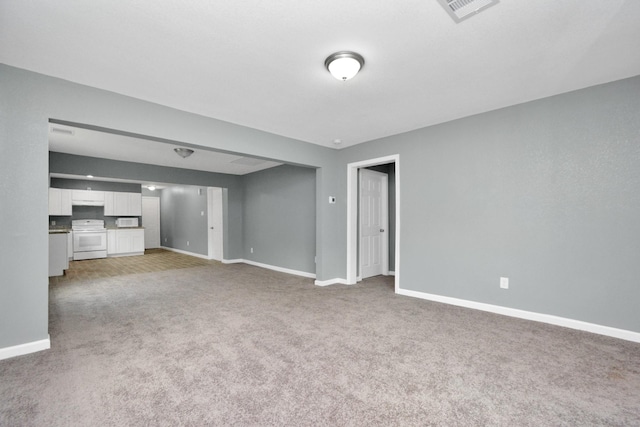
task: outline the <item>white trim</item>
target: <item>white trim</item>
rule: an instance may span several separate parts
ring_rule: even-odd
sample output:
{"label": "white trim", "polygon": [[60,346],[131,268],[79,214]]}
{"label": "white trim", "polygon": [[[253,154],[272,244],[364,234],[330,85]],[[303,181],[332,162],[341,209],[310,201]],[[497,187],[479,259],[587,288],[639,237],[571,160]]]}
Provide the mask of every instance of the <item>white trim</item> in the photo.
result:
{"label": "white trim", "polygon": [[479,310],[512,317],[545,323],[598,334],[640,343],[640,333],[586,322],[557,316],[527,311],[500,306],[466,300],[415,291],[402,289],[398,289],[396,293],[407,296]]}
{"label": "white trim", "polygon": [[316,275],[313,273],[306,272],[285,268],[261,263],[245,259],[241,262],[251,265],[280,272],[315,279]]}
{"label": "white trim", "polygon": [[388,275],[393,276],[395,276],[395,271],[393,271],[389,270]]}
{"label": "white trim", "polygon": [[231,264],[238,263],[242,263],[245,261],[242,259],[230,259],[232,260],[223,259],[221,262],[224,264]]}
{"label": "white trim", "polygon": [[[137,252],[119,253],[115,253],[109,254],[108,253],[107,258],[122,257],[135,256],[139,256],[144,255],[144,251],[142,252]],[[156,249],[154,248],[149,248],[152,249]]]}
{"label": "white trim", "polygon": [[315,279],[316,275],[313,273],[305,272],[272,265],[266,264],[244,259],[235,259],[229,260],[223,259],[222,263],[226,264],[243,263],[251,265],[262,268],[294,275]]}
{"label": "white trim", "polygon": [[174,248],[163,246],[160,248],[170,251],[187,255],[196,257],[207,260],[212,260],[214,259],[210,258],[206,255],[199,254],[182,250]]}
{"label": "white trim", "polygon": [[14,357],[28,354],[44,350],[50,349],[50,338],[48,334],[46,339],[41,340],[4,348],[0,348],[0,360],[2,360]]}
{"label": "white trim", "polygon": [[349,285],[348,281],[345,279],[339,278],[335,278],[333,279],[325,280],[323,281],[317,280],[313,283],[317,286],[326,286],[334,284],[340,284]]}
{"label": "white trim", "polygon": [[357,183],[358,169],[362,167],[366,167],[389,163],[395,164],[395,232],[395,289],[397,293],[400,288],[400,205],[400,167],[399,154],[393,154],[388,156],[356,162],[347,164],[347,255],[346,253],[347,261],[346,280],[347,284],[353,284],[357,283],[357,243],[358,233],[357,220],[358,210]]}

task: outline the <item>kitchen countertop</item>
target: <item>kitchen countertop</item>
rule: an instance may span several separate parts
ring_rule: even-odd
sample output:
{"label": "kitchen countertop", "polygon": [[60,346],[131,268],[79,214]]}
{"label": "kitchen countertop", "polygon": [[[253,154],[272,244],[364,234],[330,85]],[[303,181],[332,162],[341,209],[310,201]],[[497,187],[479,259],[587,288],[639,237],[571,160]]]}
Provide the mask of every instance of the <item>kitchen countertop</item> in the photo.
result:
{"label": "kitchen countertop", "polygon": [[70,232],[72,230],[68,228],[49,228],[49,234],[65,234]]}

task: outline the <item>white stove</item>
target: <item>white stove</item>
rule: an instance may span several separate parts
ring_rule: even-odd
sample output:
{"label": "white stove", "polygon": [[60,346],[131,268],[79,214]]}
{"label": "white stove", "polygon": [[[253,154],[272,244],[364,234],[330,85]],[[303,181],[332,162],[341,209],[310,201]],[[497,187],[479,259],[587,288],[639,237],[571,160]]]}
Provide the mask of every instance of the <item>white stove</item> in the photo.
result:
{"label": "white stove", "polygon": [[78,260],[102,258],[106,258],[107,254],[107,232],[105,227],[104,220],[89,219],[87,220],[72,220],[73,242],[73,259]]}

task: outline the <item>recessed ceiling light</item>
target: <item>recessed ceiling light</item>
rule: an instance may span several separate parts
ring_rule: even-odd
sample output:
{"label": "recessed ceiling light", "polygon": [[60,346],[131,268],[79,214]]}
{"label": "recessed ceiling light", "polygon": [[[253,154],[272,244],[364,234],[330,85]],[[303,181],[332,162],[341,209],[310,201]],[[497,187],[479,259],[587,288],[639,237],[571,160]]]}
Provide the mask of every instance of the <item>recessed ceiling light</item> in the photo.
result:
{"label": "recessed ceiling light", "polygon": [[333,142],[335,145],[338,145],[342,144],[342,140],[340,139],[334,139]]}

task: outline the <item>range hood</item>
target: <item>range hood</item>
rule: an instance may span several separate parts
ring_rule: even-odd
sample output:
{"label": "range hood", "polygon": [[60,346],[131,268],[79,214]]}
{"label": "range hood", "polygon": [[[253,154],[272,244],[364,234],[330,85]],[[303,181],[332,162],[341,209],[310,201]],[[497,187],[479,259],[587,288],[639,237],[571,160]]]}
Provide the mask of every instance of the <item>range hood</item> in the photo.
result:
{"label": "range hood", "polygon": [[90,200],[72,200],[72,205],[75,206],[104,206],[104,201]]}

